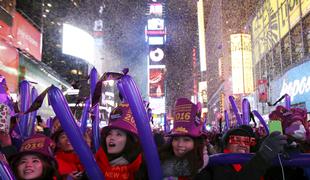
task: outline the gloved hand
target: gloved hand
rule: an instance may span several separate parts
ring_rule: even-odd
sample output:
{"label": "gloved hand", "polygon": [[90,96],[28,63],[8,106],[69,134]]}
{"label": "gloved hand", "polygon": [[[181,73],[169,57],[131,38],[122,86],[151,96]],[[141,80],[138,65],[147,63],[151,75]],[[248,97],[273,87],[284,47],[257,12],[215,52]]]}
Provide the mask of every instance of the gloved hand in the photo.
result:
{"label": "gloved hand", "polygon": [[278,154],[279,153],[283,151],[284,147],[287,143],[287,138],[286,136],[281,134],[280,132],[276,131],[277,132],[273,132],[268,136],[266,138],[262,143],[258,151],[263,157],[264,159],[268,161],[272,161]]}

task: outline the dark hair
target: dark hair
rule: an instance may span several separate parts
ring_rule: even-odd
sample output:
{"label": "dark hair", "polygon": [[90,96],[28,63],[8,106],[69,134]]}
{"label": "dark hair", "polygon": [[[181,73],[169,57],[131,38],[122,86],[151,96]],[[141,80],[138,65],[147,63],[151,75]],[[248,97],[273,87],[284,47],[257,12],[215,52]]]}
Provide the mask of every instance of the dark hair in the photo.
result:
{"label": "dark hair", "polygon": [[141,149],[140,144],[136,136],[123,130],[122,131],[126,133],[127,138],[125,146],[122,152],[121,152],[117,154],[109,154],[107,150],[106,142],[106,138],[108,134],[111,129],[102,134],[101,143],[101,145],[107,156],[109,160],[110,161],[121,156],[125,158],[129,163],[133,162],[141,152]]}
{"label": "dark hair", "polygon": [[53,180],[55,176],[57,180],[59,180],[61,179],[57,169],[58,169],[57,164],[56,162],[38,153],[28,153],[23,155],[22,155],[17,159],[12,162],[11,165],[12,170],[17,179],[18,180],[23,180],[23,178],[19,176],[18,172],[18,168],[21,158],[26,155],[34,155],[38,157],[41,160],[43,167],[42,175],[39,177],[35,179],[38,180]]}
{"label": "dark hair", "polygon": [[[203,165],[204,161],[203,156],[203,152],[205,144],[205,142],[204,138],[200,137],[196,137],[196,138],[188,136],[189,137],[193,139],[194,143],[194,148],[183,156],[182,159],[186,159],[188,161],[191,174],[191,176],[194,176]],[[175,137],[172,137],[169,141],[169,142],[165,144],[162,148],[159,149],[159,154],[161,162],[172,158],[175,157],[173,150],[172,143],[172,142]]]}

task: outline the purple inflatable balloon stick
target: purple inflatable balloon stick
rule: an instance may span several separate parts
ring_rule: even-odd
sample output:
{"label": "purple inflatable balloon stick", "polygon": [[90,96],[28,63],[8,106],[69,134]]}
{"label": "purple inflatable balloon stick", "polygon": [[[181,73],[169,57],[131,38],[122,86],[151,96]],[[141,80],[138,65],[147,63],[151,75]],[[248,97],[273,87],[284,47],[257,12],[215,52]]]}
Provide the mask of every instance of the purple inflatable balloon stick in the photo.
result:
{"label": "purple inflatable balloon stick", "polygon": [[243,124],[242,122],[242,119],[241,118],[236,104],[233,96],[229,96],[229,100],[231,104],[233,111],[236,117],[238,127],[239,126]]}
{"label": "purple inflatable balloon stick", "polygon": [[[34,134],[34,130],[36,129],[34,129],[36,121],[37,111],[34,111],[30,113],[30,117],[29,119],[28,126],[27,137],[29,137],[33,135]],[[32,103],[34,102],[38,95],[38,93],[35,87],[34,86],[31,90],[31,99]]]}
{"label": "purple inflatable balloon stick", "polygon": [[242,114],[243,124],[248,125],[249,125],[250,119],[250,104],[247,98],[244,98],[242,102]]}
{"label": "purple inflatable balloon stick", "polygon": [[149,121],[145,121],[148,117],[140,92],[132,78],[129,75],[125,75],[119,80],[122,85],[125,95],[128,99],[127,99],[133,115],[135,120],[138,131],[140,142],[142,146],[146,160],[149,178],[151,180],[155,180],[162,179],[163,177],[158,154],[157,149],[153,137],[150,126]]}
{"label": "purple inflatable balloon stick", "polygon": [[124,94],[124,89],[122,83],[119,82],[121,81],[117,81],[117,85],[119,92],[122,97],[122,102],[126,103],[127,101],[128,103],[127,98],[125,92]]}
{"label": "purple inflatable balloon stick", "polygon": [[224,110],[225,125],[225,129],[223,130],[228,131],[230,128],[230,122],[227,110]]}
{"label": "purple inflatable balloon stick", "polygon": [[[28,81],[24,80],[20,82],[20,108],[21,112],[26,112],[30,106],[30,85]],[[28,114],[24,114],[20,116],[20,120],[19,125],[20,123],[21,133],[22,139],[24,139],[29,136],[27,136],[28,124],[28,120],[30,116],[29,112]]]}
{"label": "purple inflatable balloon stick", "polygon": [[53,119],[52,117],[49,117],[46,121],[47,128],[51,129],[52,127],[52,125],[53,121],[52,123]]}
{"label": "purple inflatable balloon stick", "polygon": [[0,103],[6,103],[8,99],[7,89],[7,85],[6,82],[5,77],[0,75]]}
{"label": "purple inflatable balloon stick", "polygon": [[[92,137],[95,152],[99,149],[100,145],[100,130],[99,125],[100,121],[99,112],[99,104],[97,104],[93,107],[92,108],[92,116],[91,114],[92,120],[92,131],[93,139]],[[94,68],[92,68],[90,74],[90,99],[92,99],[92,97],[95,91],[96,85],[98,78],[98,74],[96,69]]]}
{"label": "purple inflatable balloon stick", "polygon": [[4,163],[5,162],[0,162],[0,174],[2,179],[9,180],[14,180],[16,179],[8,164]]}
{"label": "purple inflatable balloon stick", "polygon": [[285,106],[289,111],[291,108],[291,99],[289,95],[287,94],[286,93],[285,100]]}
{"label": "purple inflatable balloon stick", "polygon": [[[209,161],[208,166],[224,165],[233,164],[242,164],[246,163],[251,160],[251,158],[255,155],[252,153],[228,153],[230,154],[224,153],[220,153],[218,154],[212,155],[209,157]],[[282,161],[283,166],[302,167],[302,168],[309,167],[310,167],[310,154],[306,153],[297,153],[299,154],[295,154],[289,155],[289,158],[281,158],[281,163]],[[273,165],[276,166],[280,166],[279,161],[276,157],[273,161]]]}
{"label": "purple inflatable balloon stick", "polygon": [[258,111],[254,110],[251,112],[258,118],[260,122],[263,126],[265,130],[267,135],[269,135],[270,134],[269,129],[265,121],[261,115],[260,115]]}
{"label": "purple inflatable balloon stick", "polygon": [[87,121],[89,117],[90,103],[90,98],[87,98],[85,102],[84,109],[83,107],[82,115],[80,119],[81,125],[80,124],[80,129],[83,135],[84,133],[85,135],[87,125]]}
{"label": "purple inflatable balloon stick", "polygon": [[75,151],[78,155],[82,163],[85,168],[87,174],[90,179],[105,179],[101,171],[96,163],[93,155],[92,152],[85,141],[81,132],[75,121],[72,113],[65,98],[62,93],[57,87],[53,86],[52,85],[48,93],[49,98],[51,102],[52,107],[56,115],[59,119],[62,128],[63,128],[67,135]]}

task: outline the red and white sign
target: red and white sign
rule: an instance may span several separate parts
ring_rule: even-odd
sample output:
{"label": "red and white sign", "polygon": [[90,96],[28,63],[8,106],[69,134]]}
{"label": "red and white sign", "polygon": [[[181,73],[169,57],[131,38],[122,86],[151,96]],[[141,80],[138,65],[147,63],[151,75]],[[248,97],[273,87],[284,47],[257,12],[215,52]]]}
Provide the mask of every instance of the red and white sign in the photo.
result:
{"label": "red and white sign", "polygon": [[164,95],[164,73],[165,69],[163,68],[150,68],[149,71],[149,96],[155,98],[163,97]]}
{"label": "red and white sign", "polygon": [[265,79],[260,79],[262,80],[258,80],[257,83],[258,90],[259,102],[267,102],[268,98],[268,89],[267,82],[269,82]]}
{"label": "red and white sign", "polygon": [[10,91],[11,92],[15,92],[17,91],[18,83],[18,75],[19,57],[16,48],[10,46],[6,43],[4,41],[0,41],[0,74],[4,76],[6,79],[7,85]]}
{"label": "red and white sign", "polygon": [[12,33],[14,40],[14,45],[22,50],[23,50],[31,55],[37,60],[41,61],[41,33],[30,23],[21,15],[17,12],[15,12],[14,15],[13,22]]}

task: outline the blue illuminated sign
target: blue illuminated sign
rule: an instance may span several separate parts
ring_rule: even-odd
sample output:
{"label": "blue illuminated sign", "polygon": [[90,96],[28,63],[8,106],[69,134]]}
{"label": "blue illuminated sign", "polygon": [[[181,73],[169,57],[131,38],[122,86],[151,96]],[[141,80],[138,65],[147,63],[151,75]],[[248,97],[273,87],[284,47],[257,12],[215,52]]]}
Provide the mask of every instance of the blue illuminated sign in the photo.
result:
{"label": "blue illuminated sign", "polygon": [[272,100],[273,102],[286,93],[290,95],[291,97],[291,103],[294,104],[305,103],[306,105],[307,110],[310,111],[310,61],[309,61],[287,71],[282,77],[277,80],[273,81],[271,84],[271,94]]}

